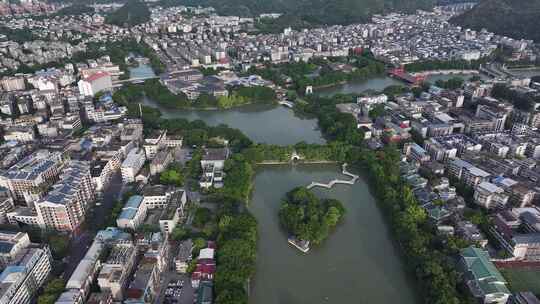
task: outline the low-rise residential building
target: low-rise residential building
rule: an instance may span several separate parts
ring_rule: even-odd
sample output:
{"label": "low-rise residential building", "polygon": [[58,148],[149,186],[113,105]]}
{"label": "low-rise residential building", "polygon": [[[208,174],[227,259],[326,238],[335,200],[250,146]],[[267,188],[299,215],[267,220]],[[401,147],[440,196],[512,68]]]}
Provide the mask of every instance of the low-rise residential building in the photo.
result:
{"label": "low-rise residential building", "polygon": [[135,196],[130,197],[123,208],[121,213],[116,221],[119,228],[135,230],[141,225],[146,217],[147,209],[142,196],[135,195]]}
{"label": "low-rise residential building", "polygon": [[0,193],[0,224],[6,224],[9,222],[8,219],[7,214],[11,212],[15,209],[14,203],[12,198],[9,194],[5,193]]}
{"label": "low-rise residential building", "polygon": [[128,280],[136,261],[137,251],[134,245],[130,242],[126,243],[121,243],[113,245],[108,256],[106,261],[101,265],[101,269],[98,276],[98,284],[101,291],[106,291],[111,293],[112,297],[115,301],[122,301],[124,298],[124,292],[127,287]]}
{"label": "low-rise residential building", "polygon": [[483,248],[487,245],[488,241],[476,225],[469,221],[460,221],[456,223],[456,234],[466,240],[470,242],[475,243],[479,246]]}
{"label": "low-rise residential building", "polygon": [[151,175],[155,175],[160,173],[164,171],[167,167],[174,159],[172,154],[170,150],[168,149],[164,149],[158,152],[157,152],[150,164],[150,173]]}
{"label": "low-rise residential building", "polygon": [[517,234],[512,238],[513,250],[513,255],[516,259],[520,260],[535,261],[540,261],[540,232],[535,232],[533,233],[521,234]]}
{"label": "low-rise residential building", "polygon": [[163,210],[159,220],[159,224],[161,232],[165,235],[171,234],[178,224],[183,217],[184,219],[184,212],[187,199],[185,191],[181,190],[177,190],[172,196],[167,205]]}
{"label": "low-rise residential building", "polygon": [[163,208],[167,207],[170,200],[174,193],[178,191],[178,190],[171,186],[161,185],[148,185],[143,188],[142,193],[144,205],[147,209]]}
{"label": "low-rise residential building", "polygon": [[427,151],[419,145],[415,143],[408,143],[404,145],[404,153],[407,157],[410,160],[415,161],[419,163],[429,162],[431,158]]}
{"label": "low-rise residential building", "polygon": [[76,290],[70,290],[63,292],[57,300],[56,300],[55,304],[81,304],[85,303],[83,298],[81,294]]}
{"label": "low-rise residential building", "polygon": [[133,276],[133,279],[126,290],[125,301],[123,302],[127,304],[136,303],[153,303],[155,300],[157,292],[159,289],[160,272],[154,261],[141,260]]}
{"label": "low-rise residential building", "polygon": [[[129,243],[131,238],[129,234],[125,233],[118,229],[113,227],[106,228],[108,229],[98,231],[91,246],[88,249],[86,253],[75,269],[73,273],[66,284],[66,291],[70,291],[79,293],[82,299],[86,299],[91,291],[91,286],[99,272],[101,264],[101,260],[100,259],[108,247],[117,243]],[[108,304],[113,303],[112,302],[105,302]],[[91,303],[90,301],[86,303]]]}
{"label": "low-rise residential building", "polygon": [[205,149],[201,161],[201,165],[203,172],[201,179],[199,183],[202,188],[209,188],[213,186],[217,188],[222,187],[223,183],[223,170],[225,162],[229,156],[230,151],[226,148],[219,149]]}
{"label": "low-rise residential building", "polygon": [[12,127],[5,128],[3,137],[5,141],[15,141],[25,143],[32,142],[36,140],[37,136],[36,132],[33,126],[10,126]]}
{"label": "low-rise residential building", "polygon": [[178,252],[174,261],[175,265],[175,268],[178,273],[186,273],[190,262],[192,258],[193,244],[192,239],[187,239],[189,240],[182,241],[179,246],[178,248]]}
{"label": "low-rise residential building", "polygon": [[154,130],[152,133],[145,136],[143,145],[146,155],[148,159],[153,159],[156,155],[165,145],[167,138],[167,130]]}

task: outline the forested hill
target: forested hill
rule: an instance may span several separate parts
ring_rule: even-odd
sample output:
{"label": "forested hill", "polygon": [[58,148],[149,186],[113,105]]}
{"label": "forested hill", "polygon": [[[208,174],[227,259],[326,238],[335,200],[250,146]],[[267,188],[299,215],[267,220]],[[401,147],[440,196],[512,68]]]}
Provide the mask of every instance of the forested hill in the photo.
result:
{"label": "forested hill", "polygon": [[177,0],[178,4],[194,6],[211,6],[215,8],[219,14],[226,15],[256,16],[262,13],[283,13],[289,16],[294,16],[313,24],[345,24],[366,21],[369,16],[373,14],[395,11],[406,11],[410,12],[419,9],[431,9],[436,0]]}
{"label": "forested hill", "polygon": [[497,34],[512,37],[518,39],[531,39],[540,42],[540,0],[482,0],[477,6],[461,15],[452,18],[450,22],[465,27],[477,30],[484,28]]}
{"label": "forested hill", "polygon": [[139,0],[128,0],[122,7],[108,15],[105,21],[108,23],[117,25],[122,26],[132,26],[146,22],[150,20],[150,12],[148,6],[143,2]]}

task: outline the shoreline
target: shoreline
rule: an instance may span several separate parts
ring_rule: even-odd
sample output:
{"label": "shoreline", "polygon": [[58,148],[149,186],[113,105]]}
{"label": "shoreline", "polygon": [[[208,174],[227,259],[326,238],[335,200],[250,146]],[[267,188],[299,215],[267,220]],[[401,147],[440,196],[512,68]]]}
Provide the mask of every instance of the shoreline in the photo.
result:
{"label": "shoreline", "polygon": [[527,67],[511,67],[507,68],[508,73],[509,72],[516,71],[525,71],[538,70],[540,74],[540,66],[529,66]]}
{"label": "shoreline", "polygon": [[339,162],[335,161],[319,160],[321,161],[301,161],[294,163],[290,161],[265,161],[256,163],[256,165],[268,166],[269,165],[287,165],[291,164],[292,165],[296,164],[300,165],[307,164],[335,164]]}
{"label": "shoreline", "polygon": [[262,105],[277,106],[279,105],[278,101],[274,101],[270,103],[258,103],[252,102],[240,105],[229,107],[224,108],[216,107],[172,107],[160,104],[158,101],[149,98],[153,104],[147,104],[141,103],[147,106],[156,108],[160,107],[164,110],[189,111],[221,111],[238,109],[244,107],[254,105]]}
{"label": "shoreline", "polygon": [[382,73],[383,74],[379,74],[368,76],[367,78],[361,79],[356,79],[344,80],[336,83],[330,84],[325,85],[313,86],[314,94],[316,90],[329,88],[336,87],[342,85],[348,84],[349,83],[360,82],[364,82],[381,77],[382,77],[386,74]]}
{"label": "shoreline", "polygon": [[412,76],[424,75],[424,76],[445,75],[467,74],[479,74],[481,73],[477,70],[464,70],[454,69],[451,69],[447,70],[429,70],[418,72],[411,73]]}
{"label": "shoreline", "polygon": [[337,83],[322,85],[317,86],[313,86],[313,90],[322,89],[336,86],[343,85],[349,82],[350,81],[345,80],[343,81],[337,82]]}

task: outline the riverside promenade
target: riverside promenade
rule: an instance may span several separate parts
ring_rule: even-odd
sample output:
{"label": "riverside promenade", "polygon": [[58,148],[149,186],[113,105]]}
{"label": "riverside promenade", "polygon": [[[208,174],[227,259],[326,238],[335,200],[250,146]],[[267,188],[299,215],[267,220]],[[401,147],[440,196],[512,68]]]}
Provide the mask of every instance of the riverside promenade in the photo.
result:
{"label": "riverside promenade", "polygon": [[335,179],[326,184],[317,182],[312,182],[309,186],[308,184],[307,189],[311,189],[315,187],[320,187],[328,189],[331,189],[334,185],[338,184],[342,184],[351,185],[355,184],[359,177],[358,175],[355,175],[351,173],[346,170],[347,166],[346,162],[342,166],[342,174],[351,177],[351,180],[347,180]]}

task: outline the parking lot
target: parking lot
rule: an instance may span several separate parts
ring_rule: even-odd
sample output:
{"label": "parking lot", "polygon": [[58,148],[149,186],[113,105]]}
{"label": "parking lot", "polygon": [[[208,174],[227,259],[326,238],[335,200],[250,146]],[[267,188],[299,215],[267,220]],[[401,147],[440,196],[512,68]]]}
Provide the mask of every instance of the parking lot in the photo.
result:
{"label": "parking lot", "polygon": [[192,304],[194,300],[194,294],[195,290],[192,288],[191,283],[189,276],[182,274],[178,274],[174,272],[168,272],[164,274],[166,278],[163,282],[162,292],[157,302],[157,303],[170,304]]}

